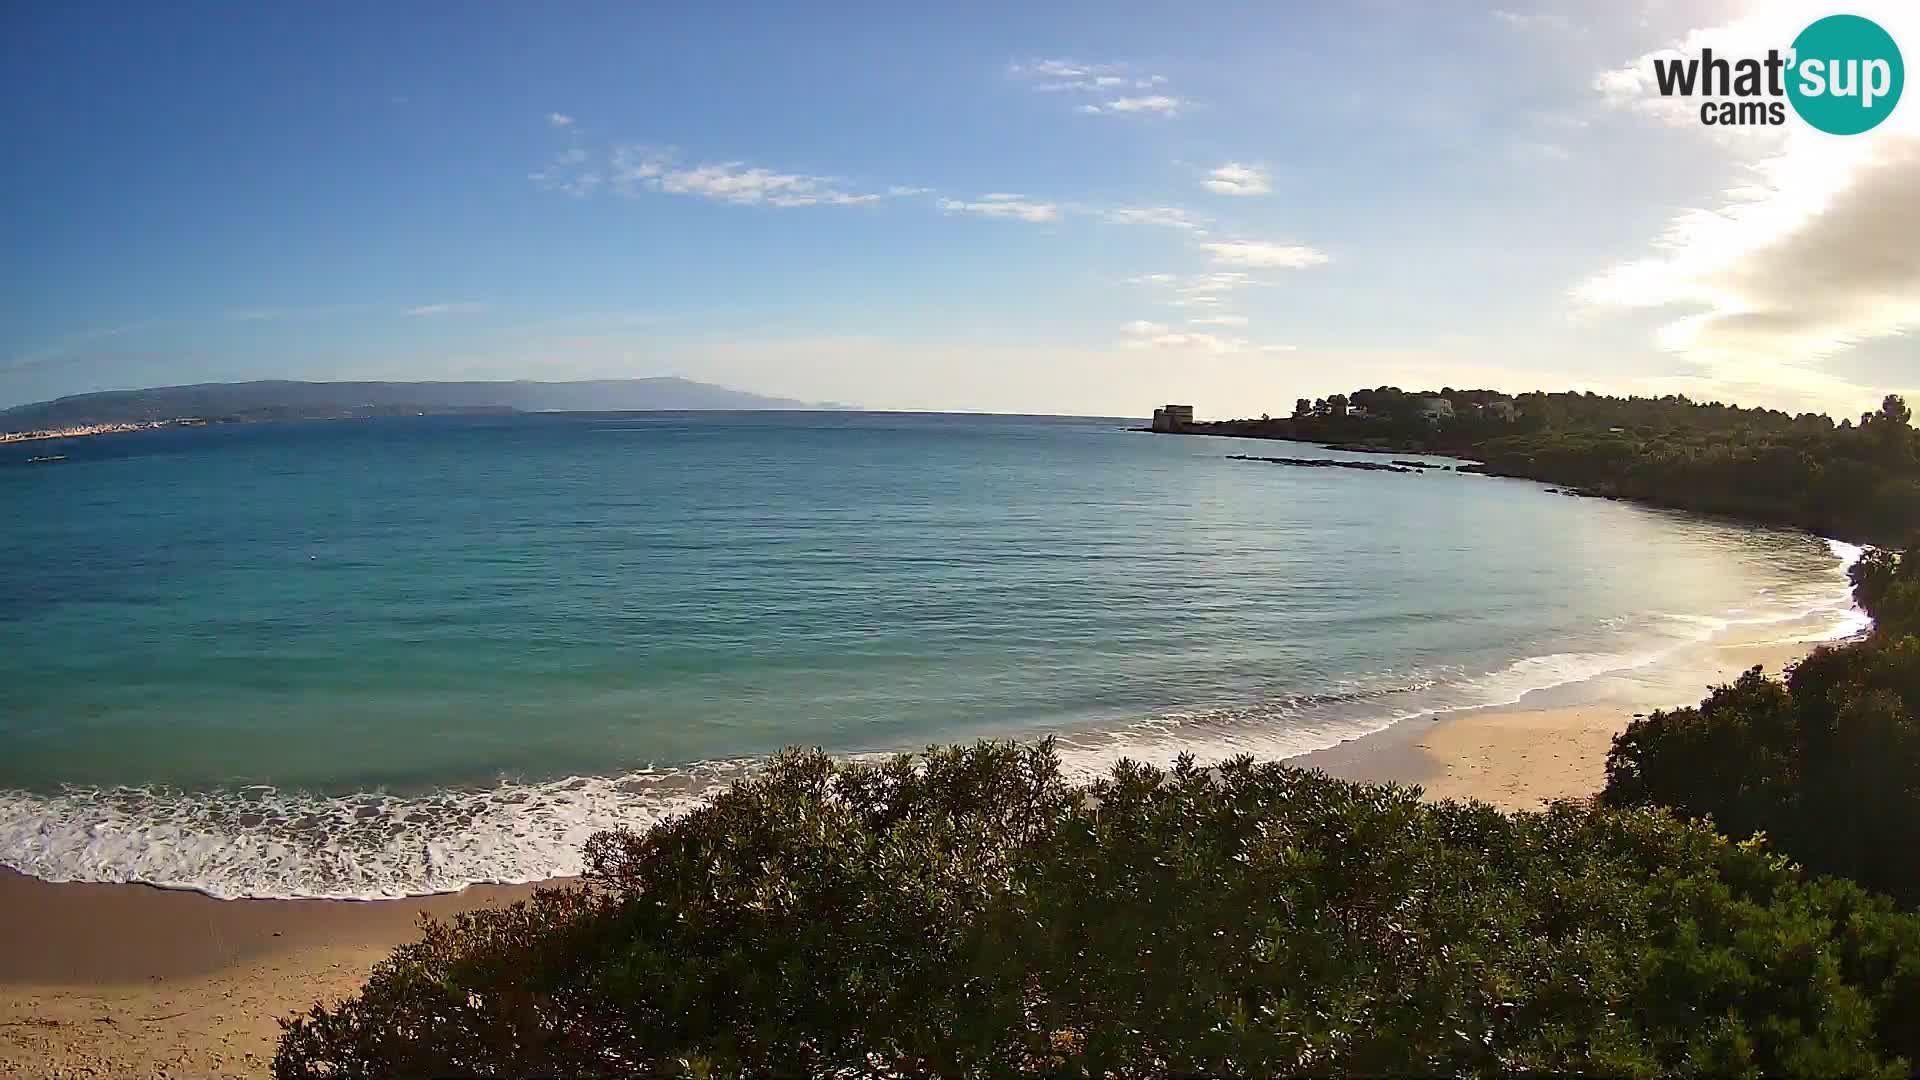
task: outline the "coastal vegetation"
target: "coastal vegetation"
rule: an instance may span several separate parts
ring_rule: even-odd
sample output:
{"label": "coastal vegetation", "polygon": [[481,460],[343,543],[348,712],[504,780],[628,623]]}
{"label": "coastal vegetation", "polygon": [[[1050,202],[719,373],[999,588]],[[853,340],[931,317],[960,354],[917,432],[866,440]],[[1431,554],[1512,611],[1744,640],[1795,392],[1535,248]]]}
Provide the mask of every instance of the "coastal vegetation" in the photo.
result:
{"label": "coastal vegetation", "polygon": [[280,1077],[511,1074],[709,1076],[1070,1074],[1083,1076],[1365,1074],[1908,1075],[1920,1057],[1920,918],[1846,880],[1810,878],[1761,839],[1738,843],[1663,810],[1560,804],[1543,813],[1504,814],[1480,804],[1424,803],[1414,788],[1357,784],[1245,757],[1208,771],[1185,759],[1168,772],[1126,763],[1086,788],[1064,780],[1052,747],[981,743],[866,766],[790,751],[704,808],[643,834],[605,833],[590,840],[583,883],[434,925],[382,963],[359,994],[287,1022],[274,1067]]}
{"label": "coastal vegetation", "polygon": [[1599,495],[1792,527],[1859,542],[1899,546],[1920,526],[1920,444],[1907,403],[1892,394],[1873,412],[1837,423],[1825,415],[1694,402],[1683,396],[1621,398],[1585,393],[1529,393],[1512,397],[1490,390],[1407,391],[1384,386],[1297,404],[1292,417],[1196,424],[1182,430],[1192,433],[1301,440],[1383,452],[1449,454],[1481,462],[1475,471],[1537,480]]}
{"label": "coastal vegetation", "polygon": [[1767,678],[1757,669],[1714,691],[1697,707],[1654,712],[1619,734],[1609,755],[1604,802],[1617,806],[1665,805],[1687,815],[1709,818],[1715,827],[1736,838],[1763,834],[1812,871],[1848,877],[1912,907],[1920,906],[1920,864],[1913,845],[1920,832],[1920,668],[1920,548],[1902,553],[1871,551],[1851,569],[1857,603],[1875,618],[1875,632],[1866,639],[1818,649],[1791,669],[1783,682]]}

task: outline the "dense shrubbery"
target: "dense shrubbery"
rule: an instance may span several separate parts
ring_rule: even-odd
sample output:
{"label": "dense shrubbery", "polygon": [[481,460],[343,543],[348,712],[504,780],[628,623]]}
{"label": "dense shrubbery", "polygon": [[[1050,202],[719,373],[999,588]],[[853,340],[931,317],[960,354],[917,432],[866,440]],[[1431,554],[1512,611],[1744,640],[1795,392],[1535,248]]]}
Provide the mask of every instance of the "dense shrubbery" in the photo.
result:
{"label": "dense shrubbery", "polygon": [[1765,678],[1758,669],[1715,691],[1698,707],[1653,713],[1618,736],[1609,755],[1605,801],[1614,805],[1662,804],[1689,815],[1711,816],[1716,826],[1737,837],[1763,831],[1784,850],[1816,871],[1844,875],[1911,905],[1920,904],[1920,862],[1914,847],[1920,829],[1920,686],[1920,560],[1913,556],[1872,551],[1852,569],[1856,599],[1876,620],[1876,632],[1866,640],[1818,649],[1790,671],[1784,683]]}
{"label": "dense shrubbery", "polygon": [[1882,549],[1869,549],[1849,570],[1856,603],[1874,618],[1876,634],[1886,639],[1920,634],[1920,548],[1910,548],[1904,554]]}
{"label": "dense shrubbery", "polygon": [[[1591,493],[1804,528],[1819,534],[1875,543],[1899,543],[1920,526],[1920,442],[1904,400],[1890,395],[1878,410],[1836,425],[1824,415],[1695,403],[1683,397],[1627,398],[1571,393],[1518,395],[1518,419],[1509,423],[1474,408],[1501,397],[1490,390],[1445,390],[1410,394],[1390,386],[1298,404],[1294,417],[1199,426],[1218,433],[1328,441],[1398,451],[1429,451],[1477,458],[1488,472],[1572,486]],[[1454,404],[1456,419],[1435,424],[1420,415],[1420,400],[1443,395]],[[1366,416],[1347,415],[1349,405],[1365,410]]]}
{"label": "dense shrubbery", "polygon": [[1079,1075],[1370,1073],[1485,1074],[1546,1070],[1643,1076],[1673,1072],[1893,1075],[1920,1059],[1920,920],[1844,881],[1810,882],[1758,842],[1739,845],[1661,812],[1561,806],[1543,814],[1504,815],[1481,805],[1423,804],[1410,789],[1351,784],[1274,764],[1235,761],[1216,771],[1122,767],[1087,790],[1064,783],[1051,749],[982,744],[866,768],[792,751],[706,808],[644,835],[604,834],[591,841],[586,885],[436,926],[381,965],[359,996],[289,1023],[274,1067],[283,1078],[510,1072],[663,1075],[976,1075],[1041,1069]]}

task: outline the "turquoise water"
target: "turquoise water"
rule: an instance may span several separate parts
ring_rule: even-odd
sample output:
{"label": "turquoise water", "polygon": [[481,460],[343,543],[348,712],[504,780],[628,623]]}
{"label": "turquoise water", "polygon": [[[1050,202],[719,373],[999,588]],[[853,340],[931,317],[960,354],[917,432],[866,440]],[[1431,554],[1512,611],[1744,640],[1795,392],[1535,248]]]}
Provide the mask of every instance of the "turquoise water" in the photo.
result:
{"label": "turquoise water", "polygon": [[225,895],[389,896],[569,872],[594,828],[656,821],[786,744],[856,755],[987,736],[1057,735],[1072,767],[1094,770],[1117,756],[1300,754],[1420,713],[1486,704],[1647,662],[1740,624],[1844,625],[1843,551],[1818,539],[1547,492],[1537,485],[1443,472],[1403,475],[1229,461],[1228,453],[1356,457],[1299,445],[1133,434],[1118,420],[839,413],[742,413],[429,418],[204,428],[0,447],[0,860],[48,879],[147,880]]}

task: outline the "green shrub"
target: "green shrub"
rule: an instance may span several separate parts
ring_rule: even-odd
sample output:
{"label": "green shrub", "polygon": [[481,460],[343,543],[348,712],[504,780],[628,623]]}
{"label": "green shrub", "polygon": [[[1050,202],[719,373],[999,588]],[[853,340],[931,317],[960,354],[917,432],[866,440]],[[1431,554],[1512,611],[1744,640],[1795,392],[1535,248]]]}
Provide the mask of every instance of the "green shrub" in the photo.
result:
{"label": "green shrub", "polygon": [[1920,580],[1920,559],[1872,550],[1850,569],[1856,601],[1876,619],[1871,638],[1818,649],[1790,669],[1784,682],[1766,678],[1757,667],[1730,685],[1717,688],[1698,707],[1656,712],[1630,725],[1612,744],[1603,801],[1615,806],[1665,805],[1686,816],[1707,817],[1734,838],[1762,832],[1813,871],[1850,877],[1909,906],[1920,904],[1920,859],[1915,859],[1914,842],[1920,835],[1920,674]]}
{"label": "green shrub", "polygon": [[1897,1075],[1920,1059],[1920,922],[1844,881],[1809,882],[1760,841],[1737,844],[1664,812],[1561,805],[1545,813],[1504,815],[1483,805],[1423,804],[1414,788],[1360,785],[1245,758],[1208,771],[1184,762],[1169,772],[1125,764],[1085,790],[1064,782],[1052,748],[978,744],[863,767],[790,751],[698,812],[643,834],[605,833],[590,841],[584,885],[436,925],[382,963],[358,996],[287,1022],[274,1070],[283,1078],[539,1072],[584,1075],[982,1075],[1034,1070],[1081,1075],[1578,1072],[1641,1077],[1676,1072]]}

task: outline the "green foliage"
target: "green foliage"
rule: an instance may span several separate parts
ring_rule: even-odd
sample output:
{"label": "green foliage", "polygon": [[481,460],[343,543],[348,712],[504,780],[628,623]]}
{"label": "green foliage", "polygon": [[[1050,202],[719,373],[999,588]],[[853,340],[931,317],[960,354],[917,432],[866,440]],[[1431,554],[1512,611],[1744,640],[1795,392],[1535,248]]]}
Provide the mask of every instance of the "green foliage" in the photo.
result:
{"label": "green foliage", "polygon": [[1355,784],[1245,758],[1205,771],[1186,760],[1169,772],[1125,764],[1085,790],[1063,781],[1052,748],[979,744],[864,767],[791,751],[705,808],[646,833],[596,835],[581,888],[544,891],[509,910],[471,913],[394,952],[357,996],[288,1022],[274,1069],[283,1078],[534,1072],[582,1075],[982,1075],[1040,1071],[1083,1076],[1324,1073],[1493,1074],[1544,1070],[1630,1076],[1676,1073],[1904,1075],[1920,1056],[1920,921],[1842,881],[1809,882],[1761,842],[1738,844],[1663,812],[1563,805],[1542,814],[1505,815],[1481,805],[1422,803],[1416,789]]}
{"label": "green foliage", "polygon": [[1913,842],[1920,828],[1920,691],[1920,559],[1871,550],[1850,571],[1856,599],[1876,620],[1875,634],[1867,640],[1818,649],[1790,670],[1784,683],[1765,678],[1757,667],[1730,686],[1717,687],[1699,707],[1653,713],[1618,736],[1609,755],[1605,802],[1618,806],[1662,804],[1692,816],[1707,816],[1734,837],[1763,832],[1815,871],[1847,876],[1910,905],[1920,904],[1920,862],[1914,859]]}
{"label": "green foliage", "polygon": [[[1511,422],[1481,406],[1504,397],[1490,390],[1461,390],[1409,393],[1394,387],[1356,390],[1347,398],[1365,414],[1352,416],[1321,407],[1281,421],[1233,421],[1200,427],[1221,434],[1322,441],[1394,451],[1456,454],[1478,460],[1485,472],[1575,487],[1583,492],[1808,529],[1821,535],[1881,543],[1899,543],[1920,528],[1920,435],[1913,430],[1910,409],[1898,395],[1889,395],[1879,410],[1837,427],[1827,416],[1696,403],[1682,396],[1619,398],[1577,393],[1531,393],[1512,398],[1518,416]],[[1436,424],[1420,415],[1418,401],[1433,395],[1452,401],[1456,419]]]}
{"label": "green foliage", "polygon": [[1920,634],[1920,553],[1920,549],[1909,548],[1904,554],[1881,549],[1870,549],[1849,569],[1855,600],[1875,621],[1876,632],[1887,638]]}

